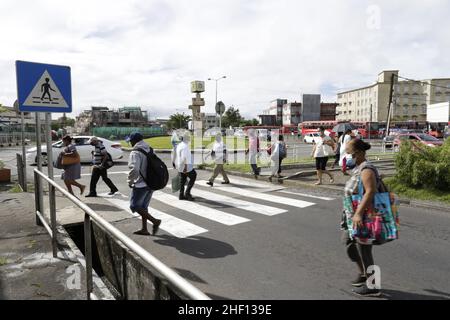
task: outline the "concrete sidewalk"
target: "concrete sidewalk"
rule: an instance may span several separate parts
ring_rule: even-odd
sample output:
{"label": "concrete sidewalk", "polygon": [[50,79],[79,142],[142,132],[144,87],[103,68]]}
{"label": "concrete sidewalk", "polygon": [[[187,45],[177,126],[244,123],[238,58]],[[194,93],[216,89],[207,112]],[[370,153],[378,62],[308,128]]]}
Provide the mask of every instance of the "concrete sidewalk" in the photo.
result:
{"label": "concrete sidewalk", "polygon": [[[29,193],[14,193],[0,192],[0,218],[2,222],[0,226],[0,300],[72,300],[85,299],[84,270],[80,263],[64,250],[59,250],[57,259],[53,258],[52,252],[51,239],[43,227],[37,227],[34,212],[34,202],[33,195]],[[74,279],[75,270],[80,270],[81,279]]]}

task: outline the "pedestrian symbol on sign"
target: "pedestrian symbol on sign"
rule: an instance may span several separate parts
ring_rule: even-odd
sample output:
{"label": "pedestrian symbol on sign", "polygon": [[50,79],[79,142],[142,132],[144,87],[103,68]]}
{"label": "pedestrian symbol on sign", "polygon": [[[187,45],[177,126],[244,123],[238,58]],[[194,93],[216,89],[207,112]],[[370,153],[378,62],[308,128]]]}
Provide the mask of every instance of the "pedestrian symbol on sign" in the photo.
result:
{"label": "pedestrian symbol on sign", "polygon": [[32,90],[23,104],[25,106],[40,106],[45,105],[53,107],[61,107],[68,108],[68,106],[58,87],[52,78],[46,69],[35,85]]}
{"label": "pedestrian symbol on sign", "polygon": [[50,101],[52,101],[50,92],[48,91],[50,90],[54,92],[56,92],[53,88],[52,90],[50,83],[49,84],[50,78],[45,78],[45,83],[41,85],[41,93],[42,91],[44,92],[41,98],[42,101],[47,93],[48,96]]}

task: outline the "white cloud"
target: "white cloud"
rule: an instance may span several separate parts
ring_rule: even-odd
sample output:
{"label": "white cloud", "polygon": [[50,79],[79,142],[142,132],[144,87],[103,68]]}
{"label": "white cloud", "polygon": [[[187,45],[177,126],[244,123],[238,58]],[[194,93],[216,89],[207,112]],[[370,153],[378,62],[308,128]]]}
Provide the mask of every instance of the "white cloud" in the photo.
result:
{"label": "white cloud", "polygon": [[[325,0],[312,2],[289,0],[263,0],[131,1],[29,1],[3,0],[0,4],[0,38],[3,44],[0,59],[0,104],[12,104],[16,97],[14,60],[26,60],[68,65],[72,67],[73,96],[75,113],[91,105],[141,105],[149,107],[152,115],[167,115],[179,108],[187,107],[190,101],[189,82],[227,75],[228,79],[219,81],[219,98],[227,104],[239,107],[245,116],[255,116],[275,98],[299,100],[302,93],[322,93],[324,100],[335,100],[336,90],[372,83],[382,69],[400,69],[403,75],[417,78],[450,77],[450,39],[446,33],[450,26],[446,15],[450,10],[450,3],[445,0],[420,1],[354,0],[341,1]],[[379,28],[368,28],[369,15],[367,9],[371,6],[380,7]],[[215,98],[214,83],[208,82],[206,96],[208,113],[212,111]]]}

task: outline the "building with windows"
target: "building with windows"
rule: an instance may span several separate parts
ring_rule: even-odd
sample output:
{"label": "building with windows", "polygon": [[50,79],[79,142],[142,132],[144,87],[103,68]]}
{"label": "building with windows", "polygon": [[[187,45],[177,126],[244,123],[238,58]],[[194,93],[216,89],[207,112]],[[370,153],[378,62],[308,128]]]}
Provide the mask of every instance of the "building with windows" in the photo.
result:
{"label": "building with windows", "polygon": [[336,110],[338,106],[338,103],[323,103],[323,101],[320,105],[320,121],[335,121],[336,119]]}
{"label": "building with windows", "polygon": [[281,126],[283,123],[283,106],[289,102],[285,99],[277,99],[272,101],[270,106],[268,110],[263,111],[263,115],[268,115],[277,117],[276,118],[276,125]]}
{"label": "building with windows", "polygon": [[450,101],[450,78],[419,80],[408,80],[401,77],[398,70],[382,71],[378,76],[377,82],[369,86],[338,93],[337,121],[386,122],[388,114],[388,108],[392,78],[394,79],[393,102],[392,119],[395,121],[406,121],[410,120],[419,121],[426,121],[427,105],[437,103]]}
{"label": "building with windows", "polygon": [[203,124],[203,129],[206,130],[219,127],[219,117],[214,113],[210,113],[212,114],[204,114],[203,118],[202,116]]}
{"label": "building with windows", "polygon": [[87,133],[91,132],[93,127],[141,127],[149,124],[148,116],[148,112],[143,110],[139,107],[125,107],[114,110],[107,107],[94,106],[89,110],[85,110],[76,118],[75,131],[79,133]]}
{"label": "building with windows", "polygon": [[[307,121],[334,121],[336,118],[336,109],[338,105],[337,103],[325,103],[321,102],[321,94],[304,94],[302,97],[302,102],[287,102],[287,100],[278,99],[272,102],[271,107],[263,112],[263,115],[259,116],[261,125],[272,126],[278,126],[297,125],[302,122]],[[285,102],[280,109],[279,105],[280,102]]]}
{"label": "building with windows", "polygon": [[298,125],[301,121],[302,107],[302,103],[294,102],[290,102],[292,103],[286,103],[283,107],[283,111],[282,115],[283,125]]}

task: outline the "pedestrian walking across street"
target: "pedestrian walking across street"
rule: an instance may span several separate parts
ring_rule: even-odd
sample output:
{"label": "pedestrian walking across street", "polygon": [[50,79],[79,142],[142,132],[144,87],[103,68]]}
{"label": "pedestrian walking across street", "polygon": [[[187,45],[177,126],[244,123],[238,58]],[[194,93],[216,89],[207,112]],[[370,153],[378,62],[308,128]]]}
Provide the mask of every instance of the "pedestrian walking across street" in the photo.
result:
{"label": "pedestrian walking across street", "polygon": [[255,178],[256,178],[260,175],[260,171],[261,171],[257,164],[257,161],[258,155],[260,151],[260,141],[254,129],[252,129],[248,131],[249,143],[248,148],[246,151],[246,155],[249,155],[249,161]]}
{"label": "pedestrian walking across street", "polygon": [[341,137],[340,142],[340,156],[339,165],[342,169],[343,174],[348,176],[347,171],[347,161],[351,159],[351,155],[347,154],[346,149],[347,145],[352,139],[352,131],[351,129],[347,129],[343,136]]}
{"label": "pedestrian walking across street", "polygon": [[107,176],[108,162],[111,161],[108,156],[106,149],[101,141],[97,137],[93,137],[87,142],[96,148],[93,152],[93,161],[92,174],[90,184],[90,193],[85,197],[97,197],[96,187],[98,182],[100,178],[100,176],[110,189],[109,195],[113,195],[118,192],[118,188],[114,184]]}
{"label": "pedestrian walking across street", "polygon": [[[180,177],[180,184],[179,199],[182,200],[194,201],[195,199],[191,196],[191,191],[194,186],[197,177],[197,173],[193,167],[193,159],[192,154],[190,148],[190,133],[188,132],[181,137],[181,142],[178,144],[176,153],[177,167]],[[190,180],[185,191],[185,189],[188,178]]]}
{"label": "pedestrian walking across street", "polygon": [[[346,183],[345,190],[345,198],[358,193],[358,186],[361,178],[364,190],[364,197],[353,214],[352,223],[356,228],[362,227],[364,213],[371,206],[380,181],[378,170],[366,159],[366,152],[371,148],[370,144],[358,139],[349,142],[346,148],[346,152],[351,155],[355,162],[351,179]],[[350,237],[346,216],[345,208],[341,223],[342,237],[343,243],[346,245],[347,253],[350,259],[357,264],[359,273],[355,280],[350,284],[357,288],[352,291],[357,294],[363,296],[378,296],[382,293],[377,289],[369,289],[366,284],[367,278],[367,271],[369,267],[374,265],[374,259],[372,253],[372,245],[360,242],[358,239]],[[353,165],[347,168],[352,169]]]}
{"label": "pedestrian walking across street", "polygon": [[226,161],[226,148],[223,142],[221,134],[217,134],[215,139],[216,139],[211,152],[211,157],[215,160],[215,165],[214,170],[212,175],[207,183],[209,185],[212,187],[216,178],[220,174],[222,175],[224,180],[221,184],[230,184],[230,181],[224,168]]}
{"label": "pedestrian walking across street", "polygon": [[322,126],[318,130],[320,136],[316,139],[316,143],[313,149],[312,153],[312,157],[314,157],[316,162],[316,166],[318,181],[314,184],[318,185],[322,185],[322,178],[324,173],[330,177],[330,182],[334,184],[334,177],[326,168],[330,156],[334,155],[334,148],[335,146],[333,141],[330,137],[325,135],[325,130]]}
{"label": "pedestrian walking across street", "polygon": [[282,170],[281,168],[282,162],[287,156],[287,148],[283,135],[279,135],[277,141],[270,146],[271,164],[271,176],[269,177],[269,181],[272,182],[273,177],[277,176],[275,177],[281,178],[281,174]]}
{"label": "pedestrian walking across street", "polygon": [[[61,177],[65,184],[68,191],[73,195],[72,185],[78,187],[80,190],[80,196],[84,193],[86,186],[82,185],[75,181],[81,179],[81,170],[80,157],[74,144],[72,144],[72,139],[69,135],[65,135],[62,140],[65,148],[60,155],[62,163],[67,163],[62,165],[63,168],[62,177]],[[67,164],[68,161],[71,164]]]}
{"label": "pedestrian walking across street", "polygon": [[129,186],[132,190],[130,200],[130,208],[132,212],[137,212],[142,218],[142,226],[140,230],[134,232],[134,234],[147,236],[150,235],[147,228],[147,220],[153,223],[153,236],[157,233],[162,220],[154,218],[149,212],[148,209],[153,192],[144,180],[143,175],[147,170],[148,163],[146,155],[141,150],[147,153],[151,152],[150,146],[143,140],[143,136],[138,132],[130,134],[128,141],[132,145],[133,149],[130,154],[129,159],[128,166],[130,170],[128,176],[127,181]]}

